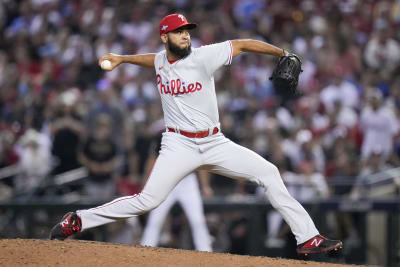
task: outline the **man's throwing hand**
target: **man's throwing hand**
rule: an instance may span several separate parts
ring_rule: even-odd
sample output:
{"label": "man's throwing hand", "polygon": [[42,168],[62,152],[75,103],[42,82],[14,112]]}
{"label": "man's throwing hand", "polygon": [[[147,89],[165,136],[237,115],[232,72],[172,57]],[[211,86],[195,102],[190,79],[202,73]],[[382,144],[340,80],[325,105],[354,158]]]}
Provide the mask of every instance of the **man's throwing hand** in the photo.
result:
{"label": "man's throwing hand", "polygon": [[111,53],[109,53],[106,55],[99,59],[98,63],[99,65],[103,70],[110,71],[112,70],[120,64],[122,63],[122,57],[119,55]]}

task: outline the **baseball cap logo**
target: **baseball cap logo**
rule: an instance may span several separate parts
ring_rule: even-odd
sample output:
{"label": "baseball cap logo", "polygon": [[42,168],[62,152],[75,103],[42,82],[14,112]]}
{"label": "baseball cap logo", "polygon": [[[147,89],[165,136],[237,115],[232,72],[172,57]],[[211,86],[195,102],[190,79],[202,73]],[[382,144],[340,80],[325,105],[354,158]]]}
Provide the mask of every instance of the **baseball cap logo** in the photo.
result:
{"label": "baseball cap logo", "polygon": [[168,27],[168,25],[163,25],[161,29],[163,31],[165,31]]}
{"label": "baseball cap logo", "polygon": [[183,15],[179,14],[178,17],[179,18],[183,21],[181,22],[185,22],[185,17]]}

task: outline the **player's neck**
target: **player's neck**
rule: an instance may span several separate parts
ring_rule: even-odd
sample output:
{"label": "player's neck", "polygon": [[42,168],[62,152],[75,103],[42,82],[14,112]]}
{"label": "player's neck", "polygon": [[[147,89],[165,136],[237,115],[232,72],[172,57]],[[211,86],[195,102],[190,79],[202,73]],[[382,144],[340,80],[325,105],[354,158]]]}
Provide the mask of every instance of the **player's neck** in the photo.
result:
{"label": "player's neck", "polygon": [[167,51],[167,59],[170,64],[172,64],[178,60],[180,59],[180,57],[168,50]]}

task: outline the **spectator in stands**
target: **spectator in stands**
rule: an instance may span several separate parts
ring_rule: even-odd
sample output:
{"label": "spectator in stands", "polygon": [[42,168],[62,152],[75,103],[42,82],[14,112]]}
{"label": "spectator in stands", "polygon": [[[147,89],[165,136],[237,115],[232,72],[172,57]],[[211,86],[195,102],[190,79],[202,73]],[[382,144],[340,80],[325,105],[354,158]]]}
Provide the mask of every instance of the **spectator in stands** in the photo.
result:
{"label": "spectator in stands", "polygon": [[[0,135],[0,168],[2,169],[7,167],[16,166],[18,164],[20,157],[15,148],[14,144],[16,139],[12,131],[8,130],[4,130]],[[12,195],[15,182],[15,177],[13,174],[9,175],[10,174],[6,174],[0,177],[0,200],[5,200],[10,199]]]}
{"label": "spectator in stands", "polygon": [[54,174],[58,174],[78,168],[81,166],[78,160],[78,150],[80,145],[86,134],[86,130],[77,111],[77,105],[80,92],[75,89],[71,89],[59,95],[59,102],[56,106],[56,112],[55,117],[50,126],[53,143],[52,144],[52,153],[56,160],[56,166],[52,173]]}
{"label": "spectator in stands", "polygon": [[120,147],[122,146],[121,140],[122,135],[124,127],[125,127],[124,122],[126,114],[126,106],[119,97],[116,86],[110,80],[106,79],[100,79],[96,85],[97,89],[95,93],[95,97],[91,99],[94,102],[91,105],[85,121],[86,126],[88,127],[89,131],[94,129],[99,115],[106,114],[111,118],[110,124],[111,128],[110,134],[115,143]]}
{"label": "spectator in stands", "polygon": [[381,149],[383,158],[386,159],[390,156],[393,151],[394,143],[394,139],[397,135],[399,131],[398,121],[393,113],[393,111],[382,105],[383,99],[382,93],[378,90],[375,90],[369,100],[369,104],[365,106],[361,113],[360,122],[360,128],[364,135],[364,139],[363,141],[361,155],[363,160],[368,159],[371,154],[371,152],[377,149]]}
{"label": "spectator in stands", "polygon": [[84,145],[79,157],[82,164],[84,166],[89,170],[89,179],[85,187],[87,195],[92,199],[99,200],[109,199],[115,195],[115,185],[114,176],[118,163],[117,147],[115,143],[111,138],[111,133],[112,127],[110,115],[104,113],[99,115],[96,119],[95,129],[92,135],[90,135]]}
{"label": "spectator in stands", "polygon": [[[378,174],[394,167],[386,162],[383,152],[382,148],[375,146],[370,153],[368,158],[365,163],[364,167],[361,169],[354,186],[353,187],[350,196],[353,199],[358,199],[361,197],[368,197],[368,191],[371,187],[369,186],[373,185],[374,190],[378,187],[373,184],[383,176]],[[393,185],[393,190],[398,186]],[[386,191],[385,194],[389,194]]]}
{"label": "spectator in stands", "polygon": [[17,190],[26,190],[31,189],[37,186],[45,177],[49,173],[51,165],[50,154],[50,149],[48,137],[40,133],[33,129],[29,129],[20,139],[20,147],[19,151],[20,159],[19,164],[20,170],[20,174],[18,175],[16,187]]}
{"label": "spectator in stands", "polygon": [[300,201],[310,201],[320,199],[324,199],[328,198],[330,194],[330,190],[324,175],[316,170],[311,161],[303,161],[300,166],[298,170],[299,174],[295,176],[288,176],[285,178],[285,182],[287,185],[289,191],[294,197]]}
{"label": "spectator in stands", "polygon": [[332,80],[327,86],[323,88],[320,94],[320,98],[326,109],[329,112],[333,111],[335,102],[339,101],[343,107],[357,108],[359,104],[359,95],[356,86],[352,83],[344,79],[344,75],[343,70],[341,66],[334,66],[332,73]]}
{"label": "spectator in stands", "polygon": [[[311,131],[307,129],[302,129],[297,133],[296,138],[297,143],[300,147],[300,158],[301,162],[311,161],[315,169],[320,172],[323,173],[325,169],[325,156],[321,147],[319,139],[313,137],[313,135]],[[297,167],[301,167],[298,164]]]}
{"label": "spectator in stands", "polygon": [[[9,130],[3,130],[1,134],[0,135],[0,168],[2,168],[10,166],[17,165],[20,159],[20,157],[15,148],[16,137],[15,136],[13,132]],[[11,187],[14,185],[13,176],[9,177],[3,177],[2,182]]]}
{"label": "spectator in stands", "polygon": [[393,71],[397,67],[400,62],[400,46],[398,41],[392,37],[392,30],[390,26],[388,21],[384,20],[383,18],[379,18],[376,22],[376,28],[375,32],[371,36],[371,38],[366,45],[364,56],[366,62],[369,67],[376,70],[387,71]]}

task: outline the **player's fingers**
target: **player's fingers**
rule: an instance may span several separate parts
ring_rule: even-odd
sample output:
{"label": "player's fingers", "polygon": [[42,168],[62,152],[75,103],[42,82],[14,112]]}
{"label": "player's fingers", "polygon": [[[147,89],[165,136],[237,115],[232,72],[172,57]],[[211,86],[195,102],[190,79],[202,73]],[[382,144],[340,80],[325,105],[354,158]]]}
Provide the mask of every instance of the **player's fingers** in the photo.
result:
{"label": "player's fingers", "polygon": [[105,60],[108,60],[112,62],[113,64],[114,59],[113,61],[114,57],[114,54],[110,53],[108,53],[108,54],[102,57],[98,60],[98,64],[101,65],[101,62]]}
{"label": "player's fingers", "polygon": [[101,64],[104,60],[108,60],[112,61],[106,56],[101,57],[98,61],[98,65],[101,66]]}

